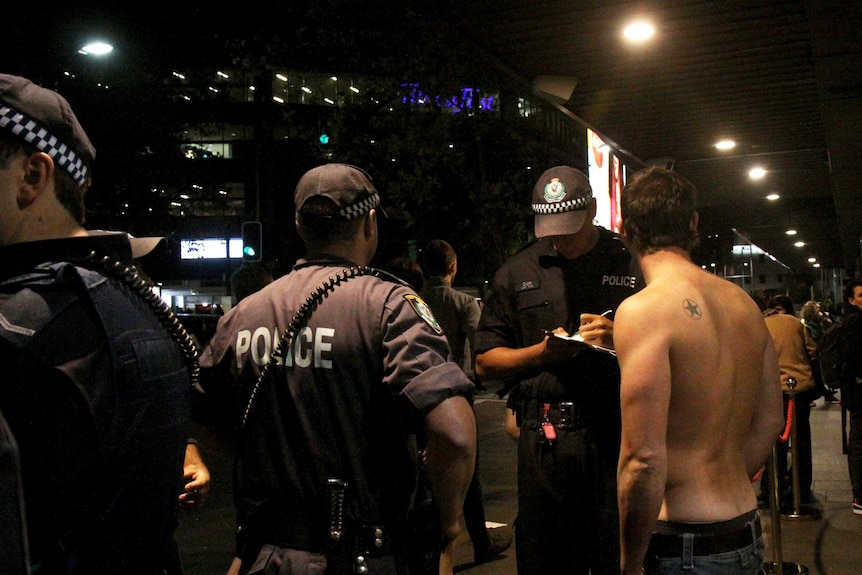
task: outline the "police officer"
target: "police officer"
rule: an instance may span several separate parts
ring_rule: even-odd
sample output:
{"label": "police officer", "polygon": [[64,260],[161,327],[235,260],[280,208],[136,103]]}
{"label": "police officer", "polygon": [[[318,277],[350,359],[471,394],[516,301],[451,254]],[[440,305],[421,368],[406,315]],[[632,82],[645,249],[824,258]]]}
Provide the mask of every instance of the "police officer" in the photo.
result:
{"label": "police officer", "polygon": [[238,509],[238,546],[232,572],[303,573],[310,565],[328,566],[327,573],[404,573],[411,526],[407,521],[417,477],[416,433],[425,433],[427,470],[439,511],[439,538],[446,550],[440,561],[449,573],[465,493],[474,465],[475,421],[467,398],[472,385],[456,363],[447,360],[449,349],[439,324],[415,291],[392,276],[367,267],[378,245],[379,196],[367,172],[346,164],[326,164],[310,170],[300,179],[295,190],[296,226],[309,251],[291,272],[243,300],[220,320],[215,334],[201,356],[202,367],[212,369],[208,387],[225,380],[237,383],[243,398],[238,449],[240,470],[235,487]]}
{"label": "police officer", "polygon": [[507,406],[518,428],[518,513],[515,532],[518,575],[585,574],[602,575],[619,572],[619,537],[615,479],[620,436],[619,369],[613,350],[613,313],[620,302],[641,287],[643,282],[632,258],[618,235],[595,225],[596,203],[586,176],[570,166],[556,166],[542,173],[531,195],[537,241],[513,256],[497,271],[476,333],[477,374],[480,378],[504,380],[511,390]]}
{"label": "police officer", "polygon": [[[83,227],[85,193],[96,152],[64,97],[18,76],[0,75],[0,271],[0,363],[3,367],[0,407],[19,449],[29,558],[22,558],[36,574],[153,574],[165,567],[164,549],[171,537],[182,483],[192,374],[196,369],[196,351],[169,311],[135,274],[129,237],[121,232],[90,235]],[[11,517],[0,514],[0,523]]]}

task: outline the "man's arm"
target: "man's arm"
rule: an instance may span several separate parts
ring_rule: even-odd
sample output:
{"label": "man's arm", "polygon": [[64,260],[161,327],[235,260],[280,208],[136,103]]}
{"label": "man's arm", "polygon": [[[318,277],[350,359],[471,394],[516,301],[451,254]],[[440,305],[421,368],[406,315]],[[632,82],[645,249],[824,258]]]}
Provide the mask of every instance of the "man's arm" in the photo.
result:
{"label": "man's arm", "polygon": [[433,494],[440,516],[442,534],[446,542],[446,546],[441,557],[441,572],[451,572],[451,565],[453,561],[454,542],[460,532],[460,519],[463,513],[463,505],[467,490],[474,471],[476,444],[476,425],[474,413],[466,398],[458,396],[446,399],[430,411],[423,420],[427,437],[426,460],[426,467]]}
{"label": "man's arm", "polygon": [[[580,350],[571,343],[563,340],[546,335],[542,341],[533,345],[521,348],[496,347],[478,355],[476,361],[476,374],[482,379],[493,380],[497,379],[506,380],[523,379],[534,375],[551,365],[562,363],[570,359]],[[559,327],[553,331],[562,335],[569,335],[563,328]]]}
{"label": "man's arm", "polygon": [[668,336],[656,327],[653,314],[627,299],[617,311],[614,338],[622,375],[621,392],[622,422],[622,437],[618,470],[618,496],[620,520],[621,556],[621,570],[624,575],[640,573],[651,535],[663,501],[667,469],[666,437],[671,386]]}
{"label": "man's arm", "polygon": [[545,348],[545,341],[525,348],[496,347],[476,356],[476,375],[483,380],[497,380],[520,379],[538,372],[542,367],[542,355]]}
{"label": "man's arm", "polygon": [[751,423],[751,430],[749,431],[745,454],[748,477],[754,477],[764,465],[783,430],[784,424],[783,403],[778,362],[773,340],[764,327],[765,337],[764,356],[762,375]]}
{"label": "man's arm", "polygon": [[180,508],[196,510],[207,496],[209,490],[211,475],[201,456],[195,441],[190,439],[187,444],[185,453],[183,469],[184,477],[184,490],[179,496]]}

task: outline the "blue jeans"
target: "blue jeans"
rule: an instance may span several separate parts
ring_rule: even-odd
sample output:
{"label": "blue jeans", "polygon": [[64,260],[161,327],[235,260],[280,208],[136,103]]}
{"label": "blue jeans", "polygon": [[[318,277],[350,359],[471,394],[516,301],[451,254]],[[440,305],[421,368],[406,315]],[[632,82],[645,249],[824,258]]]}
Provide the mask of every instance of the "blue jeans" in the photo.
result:
{"label": "blue jeans", "polygon": [[682,558],[660,558],[657,565],[645,566],[645,574],[650,575],[761,575],[764,553],[764,542],[761,536],[753,545],[737,550],[719,554],[693,557],[692,568],[684,569]]}
{"label": "blue jeans", "polygon": [[[654,534],[644,566],[646,573],[650,575],[760,575],[762,570],[765,546],[761,532],[760,521],[756,511],[752,511],[731,520],[709,524],[667,523],[662,521],[656,523],[656,532],[673,536],[669,544],[665,540],[666,535]],[[731,535],[730,541],[710,547],[723,552],[709,553],[710,546],[707,538],[698,555],[699,538],[712,536],[727,537],[726,533]],[[736,545],[740,546],[736,549],[732,549]]]}

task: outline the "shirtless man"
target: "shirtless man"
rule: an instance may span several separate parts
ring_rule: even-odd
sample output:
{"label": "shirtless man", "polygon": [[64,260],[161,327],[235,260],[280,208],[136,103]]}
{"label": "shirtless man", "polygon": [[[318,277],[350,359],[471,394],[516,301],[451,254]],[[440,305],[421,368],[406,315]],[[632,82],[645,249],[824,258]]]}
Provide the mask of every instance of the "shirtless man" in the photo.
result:
{"label": "shirtless man", "polygon": [[639,261],[648,287],[624,301],[616,313],[614,341],[621,369],[622,438],[618,474],[618,494],[621,530],[621,570],[624,575],[658,572],[660,564],[667,572],[692,574],[757,574],[762,567],[764,546],[751,478],[761,469],[782,431],[783,419],[779,372],[773,343],[757,305],[747,293],[735,285],[701,269],[691,261],[690,252],[697,242],[696,188],[681,176],[663,168],[650,168],[636,175],[622,193],[623,236]]}

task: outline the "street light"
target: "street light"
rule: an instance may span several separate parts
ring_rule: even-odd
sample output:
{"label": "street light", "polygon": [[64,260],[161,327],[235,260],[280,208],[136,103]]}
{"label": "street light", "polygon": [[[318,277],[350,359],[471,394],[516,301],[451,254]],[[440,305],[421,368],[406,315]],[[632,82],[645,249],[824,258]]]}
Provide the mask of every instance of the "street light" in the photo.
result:
{"label": "street light", "polygon": [[96,41],[88,43],[79,50],[80,54],[99,57],[105,56],[113,51],[113,47],[111,44],[101,41]]}

